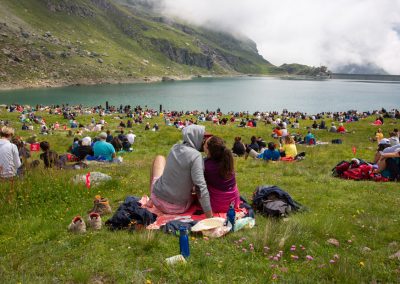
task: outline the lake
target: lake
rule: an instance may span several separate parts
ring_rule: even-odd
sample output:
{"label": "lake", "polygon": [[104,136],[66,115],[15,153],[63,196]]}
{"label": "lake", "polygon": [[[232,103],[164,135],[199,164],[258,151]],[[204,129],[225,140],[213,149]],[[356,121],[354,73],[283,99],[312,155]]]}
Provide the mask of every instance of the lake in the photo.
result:
{"label": "lake", "polygon": [[34,105],[39,104],[47,105],[68,103],[92,106],[102,104],[104,107],[106,100],[112,105],[141,105],[159,109],[160,103],[167,110],[215,110],[219,107],[222,112],[235,111],[268,111],[273,110],[280,111],[284,109],[313,113],[324,111],[343,111],[354,109],[362,111],[379,109],[383,107],[387,109],[400,108],[400,84],[396,82],[338,80],[316,81],[292,80],[282,80],[278,78],[266,77],[237,77],[233,78],[202,78],[186,81],[90,86],[78,86],[58,88],[32,89],[5,91],[0,91],[0,104],[9,104],[13,103]]}

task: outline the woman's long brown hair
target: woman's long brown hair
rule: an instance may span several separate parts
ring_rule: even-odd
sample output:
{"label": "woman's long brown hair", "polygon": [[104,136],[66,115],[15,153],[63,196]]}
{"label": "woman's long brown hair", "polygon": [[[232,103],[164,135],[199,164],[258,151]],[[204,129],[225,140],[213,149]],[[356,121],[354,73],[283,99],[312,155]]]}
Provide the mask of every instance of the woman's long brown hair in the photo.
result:
{"label": "woman's long brown hair", "polygon": [[210,154],[210,158],[218,162],[219,166],[219,172],[222,177],[227,178],[231,177],[234,172],[234,163],[233,156],[231,150],[226,147],[224,140],[216,136],[212,136],[207,142],[208,150]]}

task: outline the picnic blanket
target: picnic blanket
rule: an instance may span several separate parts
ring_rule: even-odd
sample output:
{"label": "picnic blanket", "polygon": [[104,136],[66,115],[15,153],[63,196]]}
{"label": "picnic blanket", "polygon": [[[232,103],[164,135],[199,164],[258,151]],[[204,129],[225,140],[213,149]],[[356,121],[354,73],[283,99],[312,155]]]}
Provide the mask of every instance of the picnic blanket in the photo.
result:
{"label": "picnic blanket", "polygon": [[[149,211],[157,216],[156,221],[146,227],[148,229],[160,229],[160,227],[171,221],[179,220],[184,222],[199,221],[207,218],[206,217],[201,207],[197,202],[193,203],[191,207],[184,213],[180,214],[166,214],[162,212],[154,206],[152,207],[147,207],[147,203],[149,202],[149,197],[145,194],[139,201],[141,204],[142,208],[145,208]],[[241,198],[242,202],[240,208],[236,210],[236,218],[239,219],[248,216],[254,217],[254,212],[244,199]],[[214,217],[226,218],[226,213],[214,213]]]}

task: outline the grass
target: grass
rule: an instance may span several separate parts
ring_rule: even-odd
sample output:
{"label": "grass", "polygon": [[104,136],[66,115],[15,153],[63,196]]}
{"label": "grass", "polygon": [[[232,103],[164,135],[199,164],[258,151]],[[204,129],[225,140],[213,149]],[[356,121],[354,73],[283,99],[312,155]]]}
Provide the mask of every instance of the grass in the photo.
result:
{"label": "grass", "polygon": [[[164,126],[161,118],[153,118],[150,123],[158,122],[161,127],[159,132],[144,131],[144,125],[135,125],[134,130],[137,135],[133,153],[125,154],[123,165],[91,166],[89,171],[100,171],[112,176],[113,180],[90,189],[72,183],[73,176],[85,173],[89,170],[71,171],[45,170],[41,168],[31,172],[15,183],[15,191],[12,203],[7,203],[9,184],[0,183],[0,278],[2,283],[195,283],[267,283],[272,281],[295,283],[394,283],[400,281],[399,262],[388,257],[400,249],[400,238],[398,206],[400,202],[399,184],[393,183],[358,182],[338,179],[331,177],[331,168],[339,161],[352,158],[352,145],[357,147],[357,157],[368,160],[372,159],[376,145],[367,139],[373,135],[376,128],[370,125],[373,118],[346,125],[351,132],[345,136],[316,130],[317,140],[328,141],[338,137],[345,141],[342,145],[324,145],[313,147],[298,146],[299,150],[307,153],[306,160],[296,163],[268,163],[240,158],[235,159],[238,186],[241,194],[250,199],[256,186],[264,184],[275,184],[288,191],[295,200],[308,207],[309,211],[293,215],[287,220],[272,220],[257,214],[256,227],[250,230],[240,231],[222,238],[207,240],[195,235],[190,241],[191,255],[186,265],[166,266],[164,259],[179,253],[178,238],[158,231],[114,232],[103,229],[98,232],[89,231],[83,235],[74,235],[67,232],[67,226],[75,215],[80,214],[86,217],[86,211],[92,207],[92,200],[97,193],[109,198],[114,209],[129,195],[141,196],[148,193],[148,183],[150,166],[155,154],[167,155],[172,145],[181,139],[181,133],[176,128]],[[268,142],[272,126],[260,124],[257,128],[249,129],[238,128],[234,125],[220,126],[204,123],[207,130],[224,138],[231,147],[234,137],[240,135],[247,143],[252,135],[263,136]],[[49,141],[56,151],[63,153],[72,142],[64,131],[51,135],[38,137]],[[12,121],[15,128],[19,130],[21,125],[17,120],[18,114],[2,112],[0,118]],[[385,134],[399,125],[397,121],[387,119],[383,128]],[[66,122],[61,117],[42,113],[49,124],[55,121]],[[118,120],[107,117],[111,131],[117,128]],[[278,262],[268,259],[275,254],[283,250],[283,258]],[[78,116],[78,122],[89,124],[91,116]],[[336,247],[326,243],[331,237],[340,241],[340,246]],[[301,133],[305,133],[305,126],[311,125],[311,121],[301,121]],[[27,137],[33,133],[17,131],[20,136]],[[306,261],[305,255],[313,255],[314,261]],[[299,261],[292,260],[291,254],[299,255]],[[292,244],[297,246],[296,252],[289,251]],[[264,246],[271,248],[265,256]],[[254,244],[254,251],[249,250],[249,244]],[[333,265],[328,262],[338,256]],[[301,244],[305,247],[304,252],[299,248]]]}

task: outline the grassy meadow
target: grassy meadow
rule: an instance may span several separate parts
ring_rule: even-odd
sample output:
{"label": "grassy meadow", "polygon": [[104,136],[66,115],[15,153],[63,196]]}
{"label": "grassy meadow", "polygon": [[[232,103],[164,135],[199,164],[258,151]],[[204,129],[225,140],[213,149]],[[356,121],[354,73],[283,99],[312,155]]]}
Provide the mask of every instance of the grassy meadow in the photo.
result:
{"label": "grassy meadow", "polygon": [[[351,133],[345,135],[335,134],[323,130],[313,131],[318,140],[325,141],[340,138],[345,142],[340,145],[298,146],[298,150],[307,152],[305,160],[291,163],[281,162],[271,163],[235,157],[238,186],[241,194],[249,200],[255,188],[262,184],[277,185],[291,194],[294,199],[307,207],[309,211],[292,215],[286,220],[272,220],[257,214],[255,227],[250,230],[243,230],[218,239],[205,239],[196,235],[190,239],[191,255],[187,263],[168,267],[163,260],[179,253],[179,242],[177,237],[157,231],[113,232],[105,228],[98,232],[88,230],[86,234],[77,235],[67,232],[67,226],[77,214],[87,217],[86,212],[92,208],[94,195],[100,194],[110,199],[113,210],[129,195],[140,196],[149,192],[149,173],[152,160],[156,154],[167,155],[171,146],[181,139],[181,132],[173,127],[164,126],[162,118],[150,119],[150,124],[159,123],[160,132],[144,131],[144,125],[133,125],[136,136],[134,152],[123,154],[124,164],[93,166],[84,170],[46,170],[41,167],[29,172],[15,184],[11,203],[7,202],[9,195],[9,182],[0,183],[0,283],[271,283],[395,283],[400,281],[400,261],[388,257],[400,250],[400,187],[398,183],[378,183],[371,181],[350,181],[331,177],[331,170],[339,161],[352,159],[352,146],[357,148],[357,157],[372,161],[377,144],[367,139],[375,134],[376,128],[370,124],[375,117],[345,125]],[[206,130],[224,138],[231,147],[235,136],[242,136],[243,142],[249,143],[251,135],[261,136],[269,143],[272,126],[261,123],[255,128],[239,128],[234,124],[219,126],[205,122]],[[96,170],[111,175],[113,180],[90,189],[72,182],[74,175]],[[73,140],[60,130],[52,135],[44,136],[38,135],[39,140],[47,140],[58,153],[64,153]],[[18,135],[28,138],[33,133],[21,130],[17,113],[8,113],[1,109],[0,118],[10,120]],[[398,121],[387,119],[382,127],[385,134],[399,126]],[[112,115],[106,118],[109,130],[116,130],[120,121]],[[62,117],[42,113],[49,125],[54,121],[67,122]],[[305,127],[312,124],[312,120],[300,121],[300,132],[306,133]],[[77,121],[89,125],[91,116],[78,116]],[[327,243],[332,237],[340,242],[338,247]],[[270,260],[280,251],[284,253],[279,261]],[[296,245],[296,251],[290,251],[291,245]],[[306,260],[308,254],[314,260]],[[299,256],[296,261],[292,255]]]}

